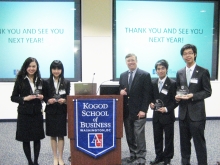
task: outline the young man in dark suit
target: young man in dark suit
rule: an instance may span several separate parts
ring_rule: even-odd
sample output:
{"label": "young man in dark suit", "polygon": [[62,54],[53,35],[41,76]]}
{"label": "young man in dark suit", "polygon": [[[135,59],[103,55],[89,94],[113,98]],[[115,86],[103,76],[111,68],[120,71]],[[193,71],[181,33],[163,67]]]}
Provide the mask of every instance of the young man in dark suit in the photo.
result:
{"label": "young man in dark suit", "polygon": [[[174,123],[175,119],[174,110],[176,108],[178,104],[177,104],[175,99],[176,91],[176,82],[168,77],[167,75],[168,69],[168,63],[167,61],[162,59],[162,60],[157,61],[155,65],[155,69],[159,78],[156,79],[152,81],[153,87],[153,101],[150,105],[151,109],[152,109],[154,110],[153,115],[153,123],[154,141],[156,157],[155,160],[151,161],[150,164],[153,165],[157,164],[164,161],[164,165],[166,165],[170,164],[170,160],[173,158],[174,152]],[[165,143],[163,141],[163,133],[165,138]],[[165,144],[166,145],[164,147],[163,144]]]}
{"label": "young man in dark suit", "polygon": [[179,103],[179,121],[180,137],[181,155],[182,159],[181,161],[182,165],[190,165],[191,145],[191,138],[193,138],[197,159],[199,165],[207,165],[207,153],[205,137],[204,135],[206,119],[205,103],[204,99],[211,96],[212,91],[210,81],[210,75],[207,69],[201,67],[196,64],[197,52],[197,47],[191,44],[187,44],[182,47],[180,52],[183,59],[186,63],[186,67],[185,67],[177,72],[176,83],[177,81],[177,87],[182,87],[187,86],[189,90],[188,94],[183,96],[179,95],[176,95],[175,98]]}
{"label": "young man in dark suit", "polygon": [[129,70],[121,74],[119,83],[120,85],[120,94],[124,96],[124,124],[126,136],[127,141],[130,153],[130,158],[126,161],[131,164],[133,161],[137,161],[139,165],[144,165],[146,161],[146,151],[145,132],[146,114],[148,110],[149,105],[151,101],[152,90],[151,77],[149,73],[137,68],[137,56],[133,54],[129,54],[125,57],[125,61]]}

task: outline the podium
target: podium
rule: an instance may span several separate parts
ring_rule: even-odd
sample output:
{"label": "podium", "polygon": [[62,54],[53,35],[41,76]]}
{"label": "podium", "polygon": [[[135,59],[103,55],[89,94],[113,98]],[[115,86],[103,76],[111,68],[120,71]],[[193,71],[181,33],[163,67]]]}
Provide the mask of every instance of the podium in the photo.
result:
{"label": "podium", "polygon": [[[120,165],[121,163],[121,139],[123,136],[123,96],[119,95],[99,95],[101,96],[95,95],[77,95],[75,96],[67,96],[67,102],[68,122],[68,137],[70,140],[71,161],[71,165]],[[116,148],[112,150],[97,158],[94,158],[87,154],[83,152],[78,150],[76,147],[75,134],[74,130],[75,126],[74,115],[75,117],[74,110],[74,104],[73,100],[77,100],[75,99],[116,99],[116,128]]]}

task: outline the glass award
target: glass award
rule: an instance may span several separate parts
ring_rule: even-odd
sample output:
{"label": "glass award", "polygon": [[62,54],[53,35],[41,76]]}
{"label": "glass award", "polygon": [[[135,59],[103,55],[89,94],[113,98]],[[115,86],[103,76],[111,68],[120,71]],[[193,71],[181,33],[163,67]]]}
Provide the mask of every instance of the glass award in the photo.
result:
{"label": "glass award", "polygon": [[59,94],[54,94],[54,96],[53,96],[56,100],[57,101],[61,98]]}
{"label": "glass award", "polygon": [[41,94],[41,90],[39,89],[35,89],[34,93],[32,93],[38,97],[39,94]]}
{"label": "glass award", "polygon": [[156,101],[154,105],[155,105],[155,111],[158,111],[158,109],[162,108],[164,105],[163,101],[159,99],[156,99]]}
{"label": "glass award", "polygon": [[189,90],[187,86],[179,86],[181,87],[177,87],[177,91],[176,94],[182,97],[183,96],[188,94],[189,92]]}

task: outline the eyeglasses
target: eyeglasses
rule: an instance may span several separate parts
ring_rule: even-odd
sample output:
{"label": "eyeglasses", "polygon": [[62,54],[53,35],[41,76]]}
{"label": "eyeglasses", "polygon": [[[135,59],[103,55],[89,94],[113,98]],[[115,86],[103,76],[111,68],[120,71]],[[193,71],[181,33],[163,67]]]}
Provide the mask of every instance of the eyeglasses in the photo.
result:
{"label": "eyeglasses", "polygon": [[187,52],[189,53],[183,53],[184,57],[186,55],[193,55],[195,53],[191,52]]}

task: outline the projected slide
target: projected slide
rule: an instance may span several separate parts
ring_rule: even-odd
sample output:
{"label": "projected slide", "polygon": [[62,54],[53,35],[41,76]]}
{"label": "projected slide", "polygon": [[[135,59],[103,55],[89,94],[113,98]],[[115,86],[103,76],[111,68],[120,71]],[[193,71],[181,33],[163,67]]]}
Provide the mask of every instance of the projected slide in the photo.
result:
{"label": "projected slide", "polygon": [[79,49],[74,42],[74,24],[75,6],[74,2],[35,2],[0,2],[0,71],[1,69],[0,79],[15,78],[18,71],[27,57],[33,57],[37,59],[39,63],[42,78],[49,78],[50,71],[49,69],[50,65],[53,60],[61,60],[64,65],[64,74],[65,78],[75,78],[76,67],[74,66],[75,62],[74,53],[76,53]]}
{"label": "projected slide", "polygon": [[213,75],[213,54],[217,55],[217,50],[215,53],[213,48],[215,43],[213,43],[214,31],[214,2],[168,2],[160,1],[162,2],[148,1],[124,1],[116,0],[115,21],[116,19],[115,43],[114,47],[115,57],[115,79],[119,78],[121,73],[127,69],[125,62],[125,55],[132,53],[136,54],[138,58],[138,67],[149,72],[153,78],[157,77],[154,67],[156,61],[163,59],[167,60],[169,64],[168,76],[174,78],[176,77],[176,72],[186,65],[180,54],[180,50],[182,46],[189,43],[196,45],[197,49],[198,49],[196,62],[209,70],[211,75]]}

